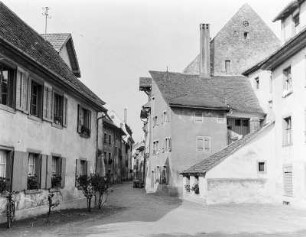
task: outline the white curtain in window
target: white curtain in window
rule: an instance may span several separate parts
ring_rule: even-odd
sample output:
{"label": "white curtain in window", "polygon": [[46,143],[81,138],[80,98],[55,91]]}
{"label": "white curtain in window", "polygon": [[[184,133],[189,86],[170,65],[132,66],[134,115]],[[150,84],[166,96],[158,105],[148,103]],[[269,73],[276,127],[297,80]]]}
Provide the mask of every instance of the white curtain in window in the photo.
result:
{"label": "white curtain in window", "polygon": [[29,154],[28,165],[28,175],[32,176],[35,175],[35,154]]}
{"label": "white curtain in window", "polygon": [[7,153],[6,151],[0,150],[0,177],[4,177],[2,178],[6,177],[6,167]]}

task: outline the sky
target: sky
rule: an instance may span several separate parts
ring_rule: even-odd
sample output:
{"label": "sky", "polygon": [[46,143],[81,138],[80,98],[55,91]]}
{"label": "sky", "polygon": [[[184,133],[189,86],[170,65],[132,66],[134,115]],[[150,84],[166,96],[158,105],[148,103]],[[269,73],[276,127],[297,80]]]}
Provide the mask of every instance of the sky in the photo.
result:
{"label": "sky", "polygon": [[144,0],[1,0],[12,10],[29,25],[39,33],[44,33],[45,21],[42,8],[49,6],[49,15],[47,33],[72,33],[73,39],[81,70],[81,80],[123,119],[124,108],[128,108],[128,124],[132,128],[134,140],[137,142],[141,140],[143,136],[140,114],[141,106],[146,103],[147,97],[144,93],[139,91],[138,83],[141,76],[149,76],[149,70],[154,70],[182,72],[185,67],[195,58],[199,51],[199,23],[210,23],[211,38],[215,35],[238,10],[244,3],[248,3],[262,18],[278,37],[280,37],[280,22],[272,23],[272,19],[292,0]]}

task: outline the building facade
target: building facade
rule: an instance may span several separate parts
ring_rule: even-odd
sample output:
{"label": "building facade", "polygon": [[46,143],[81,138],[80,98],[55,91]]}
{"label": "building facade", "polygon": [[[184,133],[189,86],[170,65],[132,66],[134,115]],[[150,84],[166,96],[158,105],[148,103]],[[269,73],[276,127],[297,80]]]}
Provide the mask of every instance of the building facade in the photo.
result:
{"label": "building facade", "polygon": [[[23,218],[30,215],[35,215],[46,211],[49,191],[54,189],[60,191],[55,193],[55,199],[59,199],[61,203],[59,208],[79,206],[77,201],[83,198],[82,192],[76,188],[76,176],[95,172],[98,147],[97,140],[97,112],[106,111],[104,107],[105,103],[92,92],[77,78],[75,74],[52,45],[26,24],[14,13],[1,2],[0,7],[1,16],[0,49],[1,58],[0,67],[0,127],[1,131],[0,142],[0,175],[6,182],[9,190],[17,191],[16,200],[16,218]],[[6,201],[5,197],[0,197],[0,209],[5,209]],[[6,215],[0,217],[0,222],[5,221]]]}
{"label": "building facade", "polygon": [[248,5],[244,5],[229,21],[211,41],[210,36],[210,26],[206,24],[200,24],[200,55],[182,73],[162,72],[150,71],[151,78],[140,78],[140,90],[145,92],[148,96],[148,103],[144,105],[141,114],[144,124],[146,149],[145,153],[148,157],[146,163],[146,191],[153,192],[163,190],[176,195],[182,195],[182,178],[180,174],[183,170],[221,150],[229,144],[241,137],[258,130],[265,118],[265,113],[261,108],[249,81],[241,75],[242,69],[259,59],[263,59],[279,46],[279,41],[272,32],[252,9]]}
{"label": "building facade", "polygon": [[[305,162],[304,155],[305,151],[306,109],[305,101],[306,43],[305,39],[306,33],[305,29],[306,21],[306,1],[292,1],[273,21],[280,21],[282,32],[282,46],[265,59],[252,66],[243,73],[248,79],[263,109],[267,115],[265,121],[267,127],[258,135],[254,134],[249,142],[242,139],[238,142],[245,144],[226,155],[219,153],[213,158],[214,167],[206,167],[207,162],[203,161],[191,167],[183,172],[185,185],[199,184],[200,194],[189,193],[185,196],[199,197],[208,202],[269,202],[289,204],[296,206],[306,206],[306,199]],[[240,171],[227,175],[227,170],[238,170],[237,164],[240,164]],[[236,174],[240,175],[233,186],[233,179]],[[246,171],[253,170],[243,174],[242,170]],[[216,178],[220,179],[217,185]],[[231,150],[231,146],[227,148]]]}

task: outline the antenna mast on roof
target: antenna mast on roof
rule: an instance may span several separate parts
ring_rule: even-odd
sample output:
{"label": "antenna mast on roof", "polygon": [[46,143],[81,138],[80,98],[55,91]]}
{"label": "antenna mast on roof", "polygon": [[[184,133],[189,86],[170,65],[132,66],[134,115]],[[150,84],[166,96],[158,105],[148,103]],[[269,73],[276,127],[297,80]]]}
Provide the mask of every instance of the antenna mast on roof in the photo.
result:
{"label": "antenna mast on roof", "polygon": [[44,12],[41,14],[45,16],[45,34],[47,34],[47,23],[48,19],[52,18],[51,17],[50,15],[49,17],[49,12],[50,8],[48,7],[44,7],[42,8]]}

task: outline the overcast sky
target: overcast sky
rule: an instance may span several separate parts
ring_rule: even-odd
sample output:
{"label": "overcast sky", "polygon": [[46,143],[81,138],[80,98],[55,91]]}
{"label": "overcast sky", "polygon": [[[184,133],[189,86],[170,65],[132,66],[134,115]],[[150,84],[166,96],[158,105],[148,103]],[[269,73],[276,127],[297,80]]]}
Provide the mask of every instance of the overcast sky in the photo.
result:
{"label": "overcast sky", "polygon": [[44,18],[42,14],[42,7],[49,6],[51,17],[48,22],[48,33],[72,33],[80,65],[82,75],[81,80],[99,96],[123,118],[123,109],[128,107],[128,122],[134,133],[135,140],[139,141],[142,137],[142,123],[139,117],[141,107],[147,99],[143,92],[138,92],[138,81],[140,76],[149,76],[148,70],[165,70],[181,72],[194,58],[199,53],[199,23],[211,23],[211,36],[213,37],[244,3],[248,3],[263,19],[279,37],[280,29],[280,22],[272,23],[272,19],[292,0],[172,0],[56,0],[1,0],[14,12],[39,33],[44,33]]}

